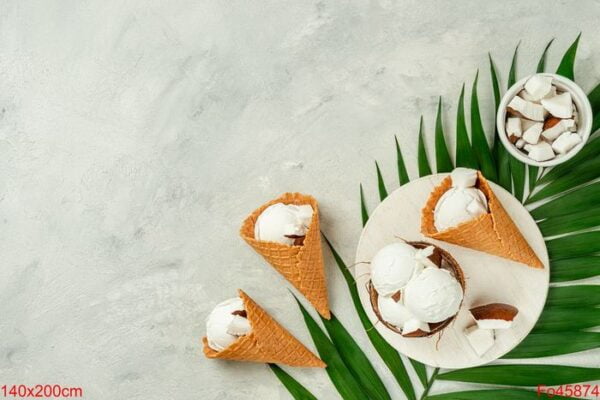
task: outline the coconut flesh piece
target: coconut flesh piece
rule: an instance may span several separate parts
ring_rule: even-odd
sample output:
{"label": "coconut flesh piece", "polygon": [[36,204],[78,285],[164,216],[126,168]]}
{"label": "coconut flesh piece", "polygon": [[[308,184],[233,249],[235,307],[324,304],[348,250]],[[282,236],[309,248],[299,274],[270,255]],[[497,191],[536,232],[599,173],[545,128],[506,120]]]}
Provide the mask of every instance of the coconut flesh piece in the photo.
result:
{"label": "coconut flesh piece", "polygon": [[486,353],[494,344],[495,339],[494,330],[484,329],[481,328],[477,325],[473,325],[465,330],[465,334],[471,346],[478,356],[480,357]]}
{"label": "coconut flesh piece", "polygon": [[553,125],[547,128],[548,124],[545,124],[545,129],[542,133],[542,135],[546,140],[553,141],[557,139],[563,132],[568,131],[576,131],[576,124],[574,119],[559,119],[559,121]]}
{"label": "coconut flesh piece", "polygon": [[527,119],[535,121],[543,122],[545,118],[546,111],[542,105],[527,101],[523,99],[516,95],[509,103],[507,107],[509,112],[510,113],[517,116],[521,116]]}
{"label": "coconut flesh piece", "polygon": [[428,323],[419,320],[415,318],[413,318],[405,322],[402,331],[402,335],[405,336],[412,334],[410,333],[415,333],[419,331],[426,332],[430,332],[430,328]]}
{"label": "coconut flesh piece", "polygon": [[552,148],[556,153],[561,154],[565,154],[582,141],[581,137],[577,133],[573,133],[566,131],[559,136],[552,144]]}
{"label": "coconut flesh piece", "polygon": [[552,115],[558,118],[571,118],[573,114],[573,103],[571,95],[568,91],[553,97],[541,100],[542,107],[546,110]]}
{"label": "coconut flesh piece", "polygon": [[544,141],[542,141],[536,144],[525,144],[524,149],[528,152],[528,156],[532,159],[536,161],[544,161],[549,160],[555,157],[555,154],[550,144]]}
{"label": "coconut flesh piece", "polygon": [[524,146],[526,142],[522,139],[519,139],[515,144],[515,145],[518,149],[522,149]]}
{"label": "coconut flesh piece", "polygon": [[541,135],[543,128],[543,122],[539,122],[532,125],[523,133],[522,139],[526,142],[530,144],[534,144],[538,143],[540,135]]}
{"label": "coconut flesh piece", "polygon": [[549,94],[552,88],[552,77],[548,76],[538,75],[534,75],[529,79],[528,79],[524,86],[525,92],[532,101],[538,101],[542,99]]}
{"label": "coconut flesh piece", "polygon": [[514,319],[518,314],[518,309],[515,307],[507,304],[499,303],[493,303],[469,309],[478,326],[482,329],[506,329],[511,327]]}
{"label": "coconut flesh piece", "polygon": [[517,117],[509,117],[507,120],[506,127],[506,131],[508,136],[512,143],[513,139],[513,138],[517,138],[517,140],[522,136],[522,132],[521,119]]}

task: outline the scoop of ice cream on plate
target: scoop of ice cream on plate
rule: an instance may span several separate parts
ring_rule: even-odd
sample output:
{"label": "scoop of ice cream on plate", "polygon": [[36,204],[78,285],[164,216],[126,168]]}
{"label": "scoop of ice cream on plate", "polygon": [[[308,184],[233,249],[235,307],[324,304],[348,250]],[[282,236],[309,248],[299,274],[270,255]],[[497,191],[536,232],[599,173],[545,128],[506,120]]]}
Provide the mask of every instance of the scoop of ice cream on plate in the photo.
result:
{"label": "scoop of ice cream on plate", "polygon": [[543,264],[529,245],[494,193],[490,185],[481,172],[464,168],[457,168],[433,188],[422,211],[421,220],[421,231],[425,236],[509,259],[536,268],[544,268]]}
{"label": "scoop of ice cream on plate", "polygon": [[397,242],[384,247],[376,253],[371,262],[371,277],[369,288],[373,309],[379,320],[392,330],[406,337],[425,337],[441,331],[457,314],[463,299],[464,277],[458,264],[446,251],[424,242]]}
{"label": "scoop of ice cream on plate", "polygon": [[239,233],[246,242],[305,296],[323,317],[329,319],[330,315],[322,251],[318,204],[316,200],[311,196],[298,193],[286,193],[264,204],[252,212],[244,221]]}
{"label": "scoop of ice cream on plate", "polygon": [[268,363],[279,363],[291,366],[310,367],[325,367],[325,364],[270,316],[244,292],[240,290],[239,297],[231,298],[216,305],[208,317],[206,323],[207,336],[203,338],[204,352],[207,358]]}

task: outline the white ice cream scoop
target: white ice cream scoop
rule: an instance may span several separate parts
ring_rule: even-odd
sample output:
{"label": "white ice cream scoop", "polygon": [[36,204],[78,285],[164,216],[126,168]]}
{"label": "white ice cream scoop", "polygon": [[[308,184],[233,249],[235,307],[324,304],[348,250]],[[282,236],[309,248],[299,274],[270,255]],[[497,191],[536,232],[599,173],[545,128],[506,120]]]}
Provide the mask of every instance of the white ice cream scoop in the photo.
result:
{"label": "white ice cream scoop", "polygon": [[259,216],[255,224],[255,239],[263,241],[270,241],[289,245],[293,245],[297,238],[305,236],[312,218],[313,210],[310,205],[288,205],[281,203],[276,203],[266,208]]}
{"label": "white ice cream scoop", "polygon": [[396,302],[392,297],[380,296],[378,298],[378,308],[382,319],[387,322],[401,329],[403,329],[405,323],[410,320],[414,318],[407,308],[403,305],[401,301]]}
{"label": "white ice cream scoop", "polygon": [[206,322],[207,338],[209,347],[216,351],[221,351],[236,341],[239,337],[247,334],[252,330],[249,322],[245,315],[245,310],[242,299],[237,297],[219,303],[213,310],[208,317]]}
{"label": "white ice cream scoop", "polygon": [[403,242],[398,242],[386,246],[379,250],[371,262],[371,280],[375,289],[380,296],[391,296],[406,285],[413,275],[417,263],[415,258],[417,251],[413,246]]}
{"label": "white ice cream scoop", "polygon": [[484,194],[478,189],[474,187],[477,179],[477,171],[464,168],[456,168],[451,175],[453,187],[444,193],[437,202],[434,212],[434,225],[438,231],[443,231],[449,228],[470,220],[488,212],[487,200]]}
{"label": "white ice cream scoop", "polygon": [[434,323],[443,321],[455,315],[458,311],[463,298],[463,292],[460,283],[454,278],[450,272],[444,269],[427,267],[421,274],[410,280],[403,292],[403,296],[404,304],[408,309],[418,320],[430,323]]}

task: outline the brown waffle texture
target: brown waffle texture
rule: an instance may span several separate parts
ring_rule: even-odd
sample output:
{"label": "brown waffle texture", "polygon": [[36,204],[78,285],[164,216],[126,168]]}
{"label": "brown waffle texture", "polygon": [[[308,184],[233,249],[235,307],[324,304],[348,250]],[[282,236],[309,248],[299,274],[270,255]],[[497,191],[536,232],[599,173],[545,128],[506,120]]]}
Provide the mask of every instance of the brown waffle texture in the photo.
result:
{"label": "brown waffle texture", "polygon": [[478,172],[477,188],[481,190],[488,200],[489,212],[476,218],[440,232],[436,230],[434,223],[434,212],[437,202],[444,193],[452,187],[451,176],[446,177],[431,193],[425,206],[422,210],[421,231],[425,236],[502,257],[525,264],[534,268],[544,268],[542,263],[520,232],[491,189],[487,181],[482,174]]}
{"label": "brown waffle texture", "polygon": [[[297,288],[324,318],[330,319],[330,311],[328,303],[327,287],[322,254],[318,207],[317,201],[311,196],[298,193],[287,193],[261,206],[245,219],[240,230],[240,234],[244,240],[293,285]],[[312,219],[302,246],[291,246],[274,242],[255,240],[254,233],[256,220],[266,208],[277,203],[300,205],[311,205],[313,209]]]}
{"label": "brown waffle texture", "polygon": [[295,367],[316,367],[323,368],[327,365],[316,356],[272,318],[243,291],[239,289],[239,296],[243,301],[249,322],[251,326],[251,332],[247,335],[241,337],[222,351],[216,351],[208,346],[207,338],[203,337],[204,353],[208,358],[216,358],[229,360],[284,364]]}

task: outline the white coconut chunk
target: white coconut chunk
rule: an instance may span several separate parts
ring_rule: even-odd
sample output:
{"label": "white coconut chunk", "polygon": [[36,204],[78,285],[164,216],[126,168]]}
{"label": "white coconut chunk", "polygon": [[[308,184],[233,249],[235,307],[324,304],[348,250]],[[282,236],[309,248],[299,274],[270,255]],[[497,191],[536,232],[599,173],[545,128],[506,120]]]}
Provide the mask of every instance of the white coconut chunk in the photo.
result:
{"label": "white coconut chunk", "polygon": [[480,328],[478,325],[473,325],[465,330],[465,334],[471,346],[478,356],[480,357],[486,353],[494,344],[495,339],[493,330],[485,329]]}
{"label": "white coconut chunk", "polygon": [[405,335],[415,332],[419,330],[423,331],[424,332],[430,332],[430,329],[428,323],[419,320],[415,318],[413,318],[405,322],[402,330],[402,334]]}
{"label": "white coconut chunk", "polygon": [[522,138],[524,141],[530,144],[534,144],[538,143],[540,135],[542,132],[543,128],[543,124],[544,123],[541,122],[534,124],[528,129],[523,133]]}
{"label": "white coconut chunk", "polygon": [[523,147],[523,149],[527,152],[528,152],[531,150],[531,146],[533,146],[527,143],[525,143]]}
{"label": "white coconut chunk", "polygon": [[548,98],[553,97],[557,95],[557,90],[555,86],[553,84],[551,88],[551,89],[544,97],[544,98]]}
{"label": "white coconut chunk", "polygon": [[546,139],[550,141],[554,140],[564,132],[568,130],[570,131],[574,129],[576,130],[576,125],[574,119],[563,119],[552,127],[543,131],[542,136]]}
{"label": "white coconut chunk", "polygon": [[551,90],[552,86],[552,77],[540,75],[534,75],[528,79],[524,86],[526,93],[535,101],[539,100],[546,96]]}
{"label": "white coconut chunk", "polygon": [[540,104],[539,100],[537,100],[532,96],[525,90],[521,90],[518,94],[518,96],[522,98],[524,100],[538,104]]}
{"label": "white coconut chunk", "polygon": [[522,139],[520,139],[515,143],[517,144],[515,144],[518,149],[522,149],[524,146],[526,142]]}
{"label": "white coconut chunk", "polygon": [[521,118],[521,124],[522,130],[523,132],[529,129],[529,128],[539,122]]}
{"label": "white coconut chunk", "polygon": [[507,119],[506,128],[506,132],[509,137],[512,136],[521,137],[522,135],[521,119],[517,117],[510,117]]}
{"label": "white coconut chunk", "polygon": [[528,154],[530,158],[536,161],[546,161],[551,159],[555,157],[555,154],[550,144],[544,141],[542,141],[536,144],[529,144]]}
{"label": "white coconut chunk", "polygon": [[545,109],[540,105],[532,102],[526,101],[516,95],[510,102],[507,107],[517,112],[524,117],[531,120],[538,121],[544,121],[546,113]]}
{"label": "white coconut chunk", "polygon": [[561,154],[565,154],[582,141],[581,137],[577,134],[566,131],[559,136],[552,144],[552,149],[557,153]]}
{"label": "white coconut chunk", "polygon": [[553,97],[541,100],[541,103],[544,109],[548,111],[552,115],[559,118],[571,118],[573,113],[573,104],[570,92],[564,92],[564,93],[557,95]]}
{"label": "white coconut chunk", "polygon": [[477,325],[482,329],[486,329],[490,330],[497,329],[507,329],[511,327],[513,322],[512,320],[496,319],[482,319],[476,321]]}

